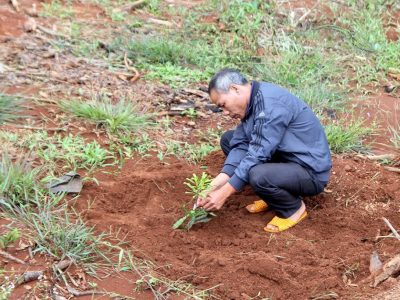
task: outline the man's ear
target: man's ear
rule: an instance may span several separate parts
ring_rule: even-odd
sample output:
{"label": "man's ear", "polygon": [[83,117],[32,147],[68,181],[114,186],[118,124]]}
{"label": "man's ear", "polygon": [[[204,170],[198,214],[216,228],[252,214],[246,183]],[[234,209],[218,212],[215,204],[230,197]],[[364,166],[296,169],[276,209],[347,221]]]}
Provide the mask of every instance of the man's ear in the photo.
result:
{"label": "man's ear", "polygon": [[239,89],[238,85],[234,84],[231,84],[229,89],[233,92],[237,93],[238,95],[239,93]]}

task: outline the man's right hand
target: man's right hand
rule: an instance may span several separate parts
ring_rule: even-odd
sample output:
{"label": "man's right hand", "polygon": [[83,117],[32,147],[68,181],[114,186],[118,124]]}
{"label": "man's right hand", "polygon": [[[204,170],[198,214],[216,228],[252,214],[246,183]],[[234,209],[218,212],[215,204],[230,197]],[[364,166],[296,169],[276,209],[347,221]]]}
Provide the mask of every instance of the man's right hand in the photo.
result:
{"label": "man's right hand", "polygon": [[210,188],[204,196],[204,197],[198,199],[196,203],[197,208],[198,207],[203,205],[204,200],[208,195],[210,193],[218,189],[227,183],[230,178],[227,174],[223,173],[220,173],[213,179],[210,185]]}

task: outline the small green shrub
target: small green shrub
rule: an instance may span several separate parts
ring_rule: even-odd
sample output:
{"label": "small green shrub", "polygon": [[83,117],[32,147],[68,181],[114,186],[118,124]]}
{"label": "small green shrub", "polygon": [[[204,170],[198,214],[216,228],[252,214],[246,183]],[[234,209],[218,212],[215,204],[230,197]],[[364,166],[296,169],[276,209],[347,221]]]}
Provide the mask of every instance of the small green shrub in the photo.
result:
{"label": "small green shrub", "polygon": [[[208,212],[202,208],[197,208],[196,204],[191,210],[184,209],[186,214],[181,218],[176,221],[173,225],[173,229],[177,229],[183,227],[187,230],[190,230],[194,224],[198,223],[202,223],[210,221],[216,214]],[[195,174],[190,178],[187,178],[184,184],[187,186],[188,190],[186,193],[190,194],[196,203],[199,198],[204,197],[208,189],[210,188],[211,180],[210,176],[204,172],[200,177]]]}

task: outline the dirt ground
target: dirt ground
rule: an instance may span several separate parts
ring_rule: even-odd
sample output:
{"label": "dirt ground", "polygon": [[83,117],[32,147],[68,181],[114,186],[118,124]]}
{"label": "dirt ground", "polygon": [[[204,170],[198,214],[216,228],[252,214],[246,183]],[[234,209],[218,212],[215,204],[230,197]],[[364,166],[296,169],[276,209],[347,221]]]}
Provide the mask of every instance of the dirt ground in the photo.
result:
{"label": "dirt ground", "polygon": [[[382,256],[382,260],[390,259],[398,250],[398,241],[391,239],[374,240],[377,235],[386,235],[390,233],[381,219],[385,217],[396,223],[400,210],[400,177],[394,173],[388,172],[381,167],[363,159],[355,158],[335,157],[332,178],[326,192],[318,196],[305,200],[310,216],[300,225],[287,232],[277,235],[264,233],[262,229],[273,214],[267,213],[251,215],[243,208],[258,197],[249,189],[235,195],[215,219],[188,232],[171,230],[171,226],[182,213],[181,208],[189,200],[182,181],[193,173],[201,172],[200,168],[173,160],[165,164],[150,159],[129,161],[118,176],[100,176],[101,186],[91,184],[85,187],[79,206],[89,200],[95,202],[85,217],[100,230],[106,230],[109,226],[126,234],[132,245],[163,266],[166,275],[187,280],[203,288],[217,286],[215,290],[222,299],[243,299],[259,295],[276,299],[303,299],[332,291],[336,292],[340,299],[365,299],[395,284],[390,281],[377,289],[369,288],[369,258],[375,248]],[[209,166],[208,172],[216,176],[223,161],[223,155],[217,152],[211,155],[204,164]]]}
{"label": "dirt ground", "polygon": [[[223,163],[224,158],[222,152],[214,152],[198,167],[176,159],[170,159],[160,162],[155,156],[144,158],[137,157],[127,161],[120,171],[116,170],[114,174],[105,174],[99,171],[95,176],[100,184],[86,183],[75,206],[98,232],[113,230],[125,235],[129,246],[138,257],[150,260],[157,264],[161,273],[172,279],[183,279],[203,289],[212,288],[214,296],[221,299],[261,299],[266,296],[275,299],[370,299],[399,285],[399,279],[391,279],[372,289],[369,267],[370,256],[375,249],[384,263],[399,253],[399,241],[393,238],[378,237],[390,235],[390,231],[382,220],[384,216],[396,227],[400,227],[400,176],[361,156],[352,155],[334,156],[331,180],[324,193],[315,197],[304,199],[310,216],[290,231],[279,234],[268,234],[263,231],[263,227],[272,217],[272,212],[251,215],[243,208],[258,197],[248,188],[233,196],[212,222],[196,226],[189,232],[173,230],[172,225],[182,214],[182,207],[191,199],[185,192],[184,179],[195,173],[199,174],[205,170],[212,175],[217,175]],[[45,56],[45,50],[41,49],[43,56],[37,60],[49,73],[49,80],[38,82],[31,78],[22,80],[16,78],[17,85],[5,80],[0,85],[0,91],[24,93],[33,96],[41,95],[40,91],[57,96],[57,88],[64,87],[70,91],[80,86],[81,72],[96,72],[93,66],[81,61],[79,66],[73,64],[73,59],[66,70],[55,66],[51,56]],[[14,12],[7,1],[0,1],[0,53],[2,58],[15,63],[26,61],[27,69],[30,64],[25,48],[21,47],[25,36],[23,25],[27,19],[26,15]],[[388,126],[396,126],[400,119],[399,100],[387,94],[372,96],[368,101],[357,102],[361,112],[370,120],[379,124],[380,131],[373,139],[375,143],[374,149],[377,154],[387,153],[389,141]],[[135,92],[137,100],[145,102],[151,95],[154,102],[165,96],[151,83],[140,80],[134,85],[110,77],[100,72],[94,85],[109,86],[116,91]],[[138,299],[151,299],[150,293],[134,293],[136,278],[121,274],[99,282],[99,287],[132,296]],[[33,107],[29,112],[33,119],[46,115],[55,122],[45,126],[57,126],[57,113],[54,104],[39,108]],[[212,124],[221,123],[219,114],[215,114],[196,123],[196,130],[207,129]],[[175,130],[180,131],[185,125],[186,119],[179,116]],[[10,299],[24,299],[25,290],[19,289]],[[20,1],[22,7],[30,8],[33,1]],[[82,131],[84,137],[97,138],[92,132]],[[222,121],[223,128],[228,129],[234,124]],[[70,68],[80,75],[68,77]],[[398,299],[398,293],[391,291],[392,299]],[[55,70],[64,77],[51,76]],[[72,132],[76,132],[76,126],[66,128]],[[80,5],[82,17],[88,17]],[[188,5],[192,5],[191,1],[182,1]],[[99,15],[101,10],[92,9]],[[102,77],[107,79],[100,84]],[[45,263],[44,258],[37,261]]]}

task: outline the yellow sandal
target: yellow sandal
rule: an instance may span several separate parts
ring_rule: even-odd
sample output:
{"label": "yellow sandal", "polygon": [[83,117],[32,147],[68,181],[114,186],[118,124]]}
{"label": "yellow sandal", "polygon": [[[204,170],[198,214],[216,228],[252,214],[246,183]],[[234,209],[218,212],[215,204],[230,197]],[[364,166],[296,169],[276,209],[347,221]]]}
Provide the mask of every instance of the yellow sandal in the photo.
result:
{"label": "yellow sandal", "polygon": [[261,200],[257,200],[253,202],[253,203],[246,206],[247,211],[251,213],[257,213],[262,212],[268,210],[268,205],[265,201]]}
{"label": "yellow sandal", "polygon": [[290,219],[286,218],[280,218],[276,216],[266,225],[272,225],[276,227],[276,229],[271,229],[266,226],[265,228],[264,226],[264,231],[274,233],[276,233],[284,231],[294,226],[300,222],[307,217],[307,213],[305,210],[304,212],[297,221],[294,221]]}

